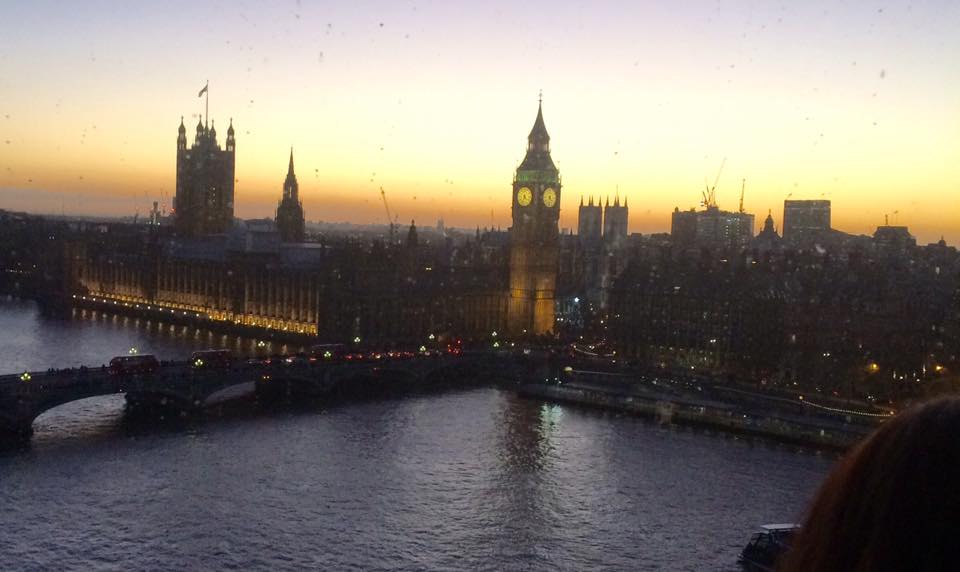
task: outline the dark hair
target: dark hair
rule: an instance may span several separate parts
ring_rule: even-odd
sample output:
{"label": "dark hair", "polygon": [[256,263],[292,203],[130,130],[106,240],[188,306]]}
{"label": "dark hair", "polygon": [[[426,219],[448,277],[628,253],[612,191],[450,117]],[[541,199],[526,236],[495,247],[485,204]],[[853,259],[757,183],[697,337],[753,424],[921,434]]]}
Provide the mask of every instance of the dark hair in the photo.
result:
{"label": "dark hair", "polygon": [[929,402],[906,411],[883,425],[839,462],[817,493],[798,537],[780,569],[784,572],[867,571],[875,572],[952,570],[960,568],[960,398],[954,397]]}

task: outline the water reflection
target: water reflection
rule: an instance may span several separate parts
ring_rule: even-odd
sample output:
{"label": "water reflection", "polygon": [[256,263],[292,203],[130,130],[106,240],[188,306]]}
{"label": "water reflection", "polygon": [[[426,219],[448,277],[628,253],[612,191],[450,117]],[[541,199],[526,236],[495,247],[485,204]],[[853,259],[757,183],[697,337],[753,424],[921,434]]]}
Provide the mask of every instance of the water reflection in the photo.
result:
{"label": "water reflection", "polygon": [[551,450],[550,435],[562,413],[558,405],[538,404],[538,402],[516,398],[507,398],[506,405],[501,412],[500,426],[502,433],[500,437],[501,445],[499,454],[506,470],[512,472],[534,472],[544,468],[544,464],[548,461]]}
{"label": "water reflection", "polygon": [[[0,532],[7,569],[100,568],[121,558],[126,569],[155,568],[158,561],[170,568],[371,569],[431,569],[713,570],[730,568],[748,533],[759,523],[794,519],[831,461],[814,456],[658,426],[640,420],[521,399],[509,391],[475,390],[301,411],[279,410],[174,427],[137,428],[123,416],[123,396],[108,396],[66,404],[38,418],[32,447],[28,452],[0,453]],[[0,329],[10,369],[83,364],[136,346],[164,358],[179,357],[198,347],[233,347],[240,353],[282,351],[280,347],[216,333],[187,331],[169,324],[128,324],[90,312],[59,319],[40,315],[32,304],[0,300]]]}
{"label": "water reflection", "polygon": [[263,356],[278,353],[294,353],[305,349],[303,345],[264,340],[262,346],[259,339],[225,334],[193,326],[173,324],[142,318],[118,315],[89,309],[75,308],[64,314],[44,312],[33,302],[4,297],[0,299],[0,331],[4,345],[4,355],[0,363],[0,373],[29,370],[43,370],[52,367],[98,366],[107,363],[113,356],[125,354],[132,346],[138,348],[141,353],[151,353],[162,359],[185,359],[193,350],[231,348],[240,356]]}

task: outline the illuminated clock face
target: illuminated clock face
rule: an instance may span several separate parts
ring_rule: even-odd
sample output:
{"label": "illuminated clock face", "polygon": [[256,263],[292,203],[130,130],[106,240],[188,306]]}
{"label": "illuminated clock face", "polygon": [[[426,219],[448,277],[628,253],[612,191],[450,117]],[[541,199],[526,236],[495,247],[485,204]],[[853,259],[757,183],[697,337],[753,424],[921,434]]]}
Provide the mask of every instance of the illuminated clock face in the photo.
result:
{"label": "illuminated clock face", "polygon": [[555,206],[557,197],[556,192],[551,188],[547,188],[544,192],[542,197],[544,205],[549,208]]}
{"label": "illuminated clock face", "polygon": [[518,203],[522,206],[527,206],[531,204],[532,198],[532,193],[530,189],[526,187],[522,187],[517,194],[517,199]]}

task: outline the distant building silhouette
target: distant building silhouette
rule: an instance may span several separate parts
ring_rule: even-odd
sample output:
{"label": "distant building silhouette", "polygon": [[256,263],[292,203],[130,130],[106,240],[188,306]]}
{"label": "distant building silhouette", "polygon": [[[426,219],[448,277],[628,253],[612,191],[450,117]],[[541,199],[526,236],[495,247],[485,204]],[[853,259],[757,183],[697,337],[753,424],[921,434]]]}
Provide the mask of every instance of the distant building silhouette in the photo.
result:
{"label": "distant building silhouette", "polygon": [[613,281],[624,268],[626,260],[625,254],[628,235],[628,208],[626,198],[622,204],[618,193],[612,206],[608,197],[602,208],[599,200],[595,206],[592,195],[586,205],[582,201],[579,208],[578,235],[575,245],[579,248],[574,259],[578,262],[575,280],[578,286],[577,291],[588,303],[588,308],[593,311],[607,308],[607,293]]}
{"label": "distant building silhouette", "polygon": [[411,220],[410,228],[409,226],[405,245],[408,248],[416,249],[419,245],[419,241],[415,221]]}
{"label": "distant building silhouette", "polygon": [[782,247],[782,237],[777,233],[771,211],[768,215],[765,220],[763,228],[753,241],[753,247],[760,252],[766,252],[778,250]]}
{"label": "distant building silhouette", "polygon": [[275,221],[282,240],[286,242],[303,242],[305,233],[305,223],[303,207],[298,195],[298,183],[294,171],[293,152],[291,148],[288,170],[284,184],[282,197],[277,207]]}
{"label": "distant building silhouette", "polygon": [[586,249],[593,247],[599,248],[602,238],[602,207],[598,204],[594,205],[594,201],[591,195],[588,204],[585,205],[582,198],[579,208],[578,221],[578,235],[581,246]]}
{"label": "distant building silhouette", "polygon": [[692,208],[688,211],[681,211],[677,206],[671,215],[671,231],[670,233],[673,244],[679,248],[683,246],[691,247],[696,243],[697,229],[697,212]]}
{"label": "distant building silhouette", "polygon": [[605,310],[608,306],[609,291],[614,280],[618,277],[625,267],[626,259],[624,255],[628,234],[628,212],[627,199],[621,206],[618,193],[612,206],[608,197],[604,210],[603,255],[601,260],[600,297],[600,308]]}
{"label": "distant building silhouette", "polygon": [[558,227],[561,184],[560,175],[550,155],[550,138],[545,127],[541,104],[533,127],[529,135],[526,156],[516,172],[513,183],[512,224],[510,231],[509,293],[508,327],[513,335],[544,334],[553,331],[555,318],[555,302],[559,249],[559,236]]}
{"label": "distant building silhouette", "polygon": [[878,227],[873,235],[874,245],[878,253],[885,255],[895,255],[902,256],[907,254],[911,250],[916,247],[916,240],[909,232],[908,227],[904,226],[896,226],[884,225]]}
{"label": "distant building silhouette", "polygon": [[825,237],[831,231],[831,202],[827,200],[785,200],[783,218],[783,240],[794,246],[805,246],[808,242]]}
{"label": "distant building silhouette", "polygon": [[616,249],[623,245],[628,235],[628,208],[626,198],[621,206],[619,195],[616,195],[614,204],[610,206],[609,197],[604,208],[603,233],[603,238],[606,249]]}
{"label": "distant building silhouette", "polygon": [[216,130],[212,123],[208,129],[201,119],[197,125],[195,140],[191,148],[187,147],[186,130],[181,117],[177,142],[176,192],[174,200],[174,225],[179,236],[191,237],[226,233],[232,225],[234,212],[235,150],[234,129],[231,122],[227,132],[225,146],[222,150],[216,139]]}
{"label": "distant building silhouette", "polygon": [[581,290],[583,295],[589,303],[599,306],[601,295],[602,280],[603,226],[603,212],[600,204],[594,204],[593,196],[589,196],[588,204],[584,205],[582,200],[579,208],[578,225],[578,243],[580,255],[582,282]]}
{"label": "distant building silhouette", "polygon": [[672,215],[671,226],[671,237],[676,248],[680,251],[695,249],[708,249],[716,251],[738,250],[747,247],[753,238],[754,222],[754,214],[724,211],[712,204],[702,211],[681,211],[677,207]]}

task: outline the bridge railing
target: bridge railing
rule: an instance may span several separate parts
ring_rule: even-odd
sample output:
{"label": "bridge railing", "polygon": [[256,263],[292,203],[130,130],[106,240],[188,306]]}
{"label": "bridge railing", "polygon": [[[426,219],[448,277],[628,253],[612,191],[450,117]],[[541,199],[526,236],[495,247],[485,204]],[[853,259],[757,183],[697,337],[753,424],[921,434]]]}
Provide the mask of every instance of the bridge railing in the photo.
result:
{"label": "bridge railing", "polygon": [[280,369],[313,369],[329,366],[372,366],[392,364],[397,365],[404,363],[434,361],[439,358],[475,357],[479,355],[501,359],[513,355],[508,351],[481,351],[471,350],[456,354],[433,350],[427,352],[362,352],[363,358],[339,359],[306,359],[302,356],[269,356],[261,358],[236,359],[229,368],[195,368],[193,362],[186,360],[164,360],[155,374],[113,375],[107,366],[65,368],[5,374],[0,375],[0,393],[24,394],[77,384],[115,380],[128,382],[137,379],[164,377],[169,383],[175,383],[181,379],[185,382],[197,375],[230,372],[276,371]]}

